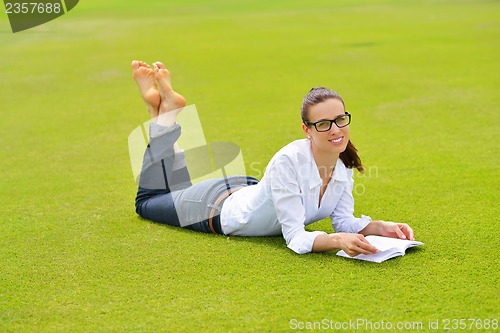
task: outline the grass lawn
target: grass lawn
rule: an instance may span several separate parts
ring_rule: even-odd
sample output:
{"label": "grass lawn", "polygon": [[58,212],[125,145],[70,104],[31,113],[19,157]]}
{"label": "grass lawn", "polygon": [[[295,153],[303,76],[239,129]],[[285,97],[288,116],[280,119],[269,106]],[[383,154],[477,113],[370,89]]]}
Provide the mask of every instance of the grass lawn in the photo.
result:
{"label": "grass lawn", "polygon": [[[64,16],[33,29],[12,34],[5,12],[0,13],[0,170],[1,174],[0,241],[0,332],[275,332],[335,328],[350,321],[358,323],[356,332],[384,331],[402,322],[405,331],[442,331],[465,320],[467,331],[499,331],[499,171],[500,1],[401,1],[391,0],[319,1],[180,1],[85,0]],[[135,185],[129,161],[127,136],[149,117],[131,76],[130,61],[164,61],[171,70],[175,89],[196,105],[207,141],[232,141],[241,147],[249,175],[260,177],[272,154],[289,142],[301,137],[299,109],[302,98],[312,86],[325,85],[341,93],[353,118],[350,133],[368,170],[364,176],[356,174],[356,215],[409,223],[424,246],[380,265],[336,257],[335,253],[297,255],[288,249],[282,237],[246,238],[207,235],[142,221],[134,212]],[[307,229],[333,231],[326,219]]]}

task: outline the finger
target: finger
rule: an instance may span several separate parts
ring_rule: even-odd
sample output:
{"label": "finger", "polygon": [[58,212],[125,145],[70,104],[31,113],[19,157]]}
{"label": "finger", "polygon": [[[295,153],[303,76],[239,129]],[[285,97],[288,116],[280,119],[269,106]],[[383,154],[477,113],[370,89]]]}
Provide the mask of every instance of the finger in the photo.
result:
{"label": "finger", "polygon": [[403,225],[404,229],[403,229],[408,239],[413,240],[414,240],[414,233],[412,229],[409,225],[405,224]]}
{"label": "finger", "polygon": [[368,242],[364,236],[358,233],[357,237],[352,240],[352,242],[345,251],[346,253],[352,257],[357,255],[360,254],[373,254],[379,252],[378,249]]}
{"label": "finger", "polygon": [[357,246],[353,246],[352,248],[345,252],[349,255],[349,256],[354,257],[358,255],[363,254],[367,255],[372,254],[372,253],[362,248]]}
{"label": "finger", "polygon": [[370,250],[359,247],[358,250],[359,253],[362,254],[369,255],[374,254],[378,252],[378,251],[376,248],[373,252],[373,250]]}
{"label": "finger", "polygon": [[367,239],[363,237],[362,239],[359,239],[360,242],[356,244],[358,248],[360,253],[367,254],[373,254],[379,252],[379,250],[374,246],[366,240]]}
{"label": "finger", "polygon": [[395,227],[395,232],[398,238],[403,239],[407,239],[407,237],[403,231],[401,230],[403,227],[403,225],[399,224],[398,223],[396,229]]}
{"label": "finger", "polygon": [[351,251],[355,254],[350,256],[355,256],[359,254],[362,254],[369,255],[377,253],[378,251],[376,248],[375,251],[372,251],[359,246],[354,249]]}

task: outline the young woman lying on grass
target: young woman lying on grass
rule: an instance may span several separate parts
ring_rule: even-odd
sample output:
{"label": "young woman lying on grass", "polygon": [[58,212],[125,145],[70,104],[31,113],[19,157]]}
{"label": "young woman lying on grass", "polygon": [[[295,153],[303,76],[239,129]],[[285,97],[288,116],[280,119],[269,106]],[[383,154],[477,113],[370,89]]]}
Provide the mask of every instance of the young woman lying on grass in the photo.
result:
{"label": "young woman lying on grass", "polygon": [[[413,230],[406,224],[371,220],[368,216],[354,217],[353,182],[353,167],[363,172],[363,167],[349,136],[349,126],[351,115],[345,111],[344,102],[338,94],[328,88],[314,88],[304,97],[301,114],[303,120],[302,128],[307,138],[291,142],[276,153],[269,163],[261,182],[252,177],[236,176],[204,181],[193,185],[190,180],[183,153],[175,144],[181,134],[181,128],[175,121],[177,115],[186,104],[185,99],[172,89],[169,72],[161,62],[153,63],[153,68],[141,61],[132,61],[134,77],[153,120],[150,129],[150,141],[145,153],[136,200],[136,212],[143,218],[157,222],[207,233],[244,236],[260,236],[283,235],[289,248],[299,254],[341,249],[351,256],[376,253],[377,249],[364,238],[367,234],[414,240]],[[304,226],[330,216],[335,233],[330,234],[320,231],[306,231]]]}

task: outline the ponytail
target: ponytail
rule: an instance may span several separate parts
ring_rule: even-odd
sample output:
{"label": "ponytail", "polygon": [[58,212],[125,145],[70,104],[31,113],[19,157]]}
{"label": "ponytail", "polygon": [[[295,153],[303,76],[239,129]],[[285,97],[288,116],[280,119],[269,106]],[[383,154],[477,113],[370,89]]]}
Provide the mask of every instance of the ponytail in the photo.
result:
{"label": "ponytail", "polygon": [[353,143],[349,140],[349,141],[345,150],[345,151],[340,154],[340,158],[344,164],[347,168],[355,168],[360,172],[364,172],[364,168],[361,162],[361,160],[357,152],[357,150]]}

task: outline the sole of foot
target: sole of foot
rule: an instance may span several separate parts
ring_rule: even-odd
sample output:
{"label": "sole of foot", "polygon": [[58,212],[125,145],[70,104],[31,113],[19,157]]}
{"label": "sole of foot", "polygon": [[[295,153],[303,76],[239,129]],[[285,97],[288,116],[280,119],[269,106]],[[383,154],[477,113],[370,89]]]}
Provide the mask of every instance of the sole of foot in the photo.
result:
{"label": "sole of foot", "polygon": [[134,60],[131,65],[133,70],[133,76],[138,86],[144,101],[151,116],[153,118],[157,117],[159,113],[159,109],[161,101],[161,98],[158,90],[156,77],[154,69],[150,67],[147,63],[140,61]]}
{"label": "sole of foot", "polygon": [[171,78],[170,73],[161,62],[155,62],[153,65],[157,82],[157,87],[161,98],[160,109],[160,113],[168,112],[183,108],[186,104],[185,98],[181,95],[173,90],[171,83]]}
{"label": "sole of foot", "polygon": [[163,63],[159,62],[155,62],[153,66],[157,82],[157,86],[161,99],[159,110],[158,124],[169,125],[173,124],[178,113],[187,105],[184,97],[173,90],[171,83],[171,78],[170,73]]}

